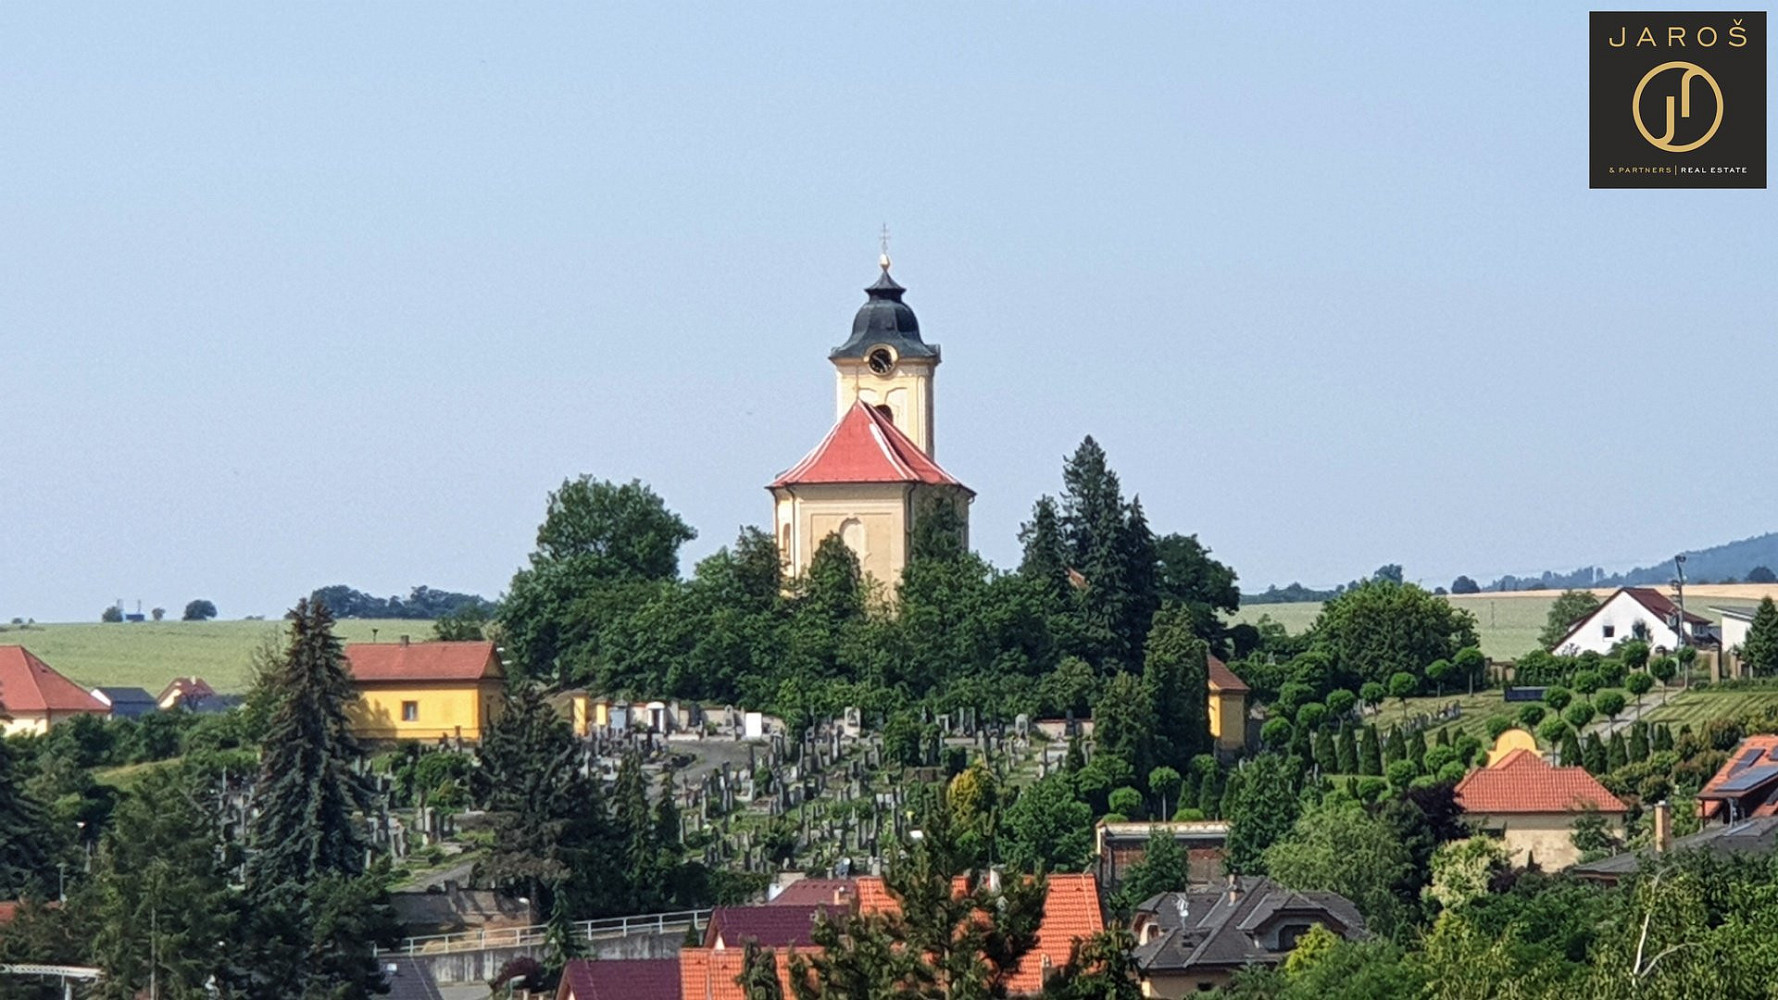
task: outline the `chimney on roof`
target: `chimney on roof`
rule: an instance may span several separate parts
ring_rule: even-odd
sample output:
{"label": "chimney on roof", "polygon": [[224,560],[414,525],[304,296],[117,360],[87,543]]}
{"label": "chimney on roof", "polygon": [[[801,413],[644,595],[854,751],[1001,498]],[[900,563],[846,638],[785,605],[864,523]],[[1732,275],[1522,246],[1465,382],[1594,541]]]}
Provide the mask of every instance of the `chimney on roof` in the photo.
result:
{"label": "chimney on roof", "polygon": [[1664,800],[1655,804],[1653,808],[1653,848],[1658,853],[1666,853],[1672,849],[1672,825],[1671,808],[1670,803]]}
{"label": "chimney on roof", "polygon": [[1238,876],[1232,873],[1228,876],[1227,889],[1227,900],[1230,906],[1234,906],[1238,902],[1241,891]]}
{"label": "chimney on roof", "polygon": [[409,646],[410,642],[410,636],[407,634],[402,634],[399,638],[399,642],[400,646],[405,647]]}

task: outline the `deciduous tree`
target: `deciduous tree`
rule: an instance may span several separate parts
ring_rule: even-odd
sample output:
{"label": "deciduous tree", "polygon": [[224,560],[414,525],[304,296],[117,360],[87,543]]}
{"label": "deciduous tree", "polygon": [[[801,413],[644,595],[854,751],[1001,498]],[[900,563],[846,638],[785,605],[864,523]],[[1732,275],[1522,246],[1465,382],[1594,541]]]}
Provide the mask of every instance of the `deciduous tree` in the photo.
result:
{"label": "deciduous tree", "polygon": [[1556,646],[1567,634],[1575,623],[1597,609],[1601,603],[1598,597],[1586,590],[1567,590],[1558,595],[1552,603],[1546,615],[1546,623],[1538,638],[1539,645],[1546,650],[1554,650]]}

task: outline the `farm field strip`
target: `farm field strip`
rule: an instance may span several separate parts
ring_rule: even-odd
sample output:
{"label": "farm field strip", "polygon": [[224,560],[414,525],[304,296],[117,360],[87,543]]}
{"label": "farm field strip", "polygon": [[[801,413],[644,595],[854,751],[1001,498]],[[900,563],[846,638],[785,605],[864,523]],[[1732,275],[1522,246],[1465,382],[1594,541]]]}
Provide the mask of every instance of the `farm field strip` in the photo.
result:
{"label": "farm field strip", "polygon": [[[1446,598],[1455,606],[1469,610],[1476,618],[1482,653],[1494,659],[1510,660],[1538,648],[1537,640],[1558,591],[1521,591],[1454,596]],[[1710,605],[1751,606],[1765,596],[1778,597],[1778,586],[1750,584],[1689,586],[1686,592],[1688,610],[1718,621],[1721,616],[1709,611]],[[1310,627],[1323,606],[1319,602],[1282,604],[1245,603],[1232,618],[1233,622],[1256,623],[1263,614],[1283,625],[1293,635]],[[1614,591],[1610,588],[1593,591],[1602,598]]]}
{"label": "farm field strip", "polygon": [[[0,626],[0,645],[22,645],[58,671],[86,687],[104,686],[141,687],[158,694],[175,676],[200,676],[222,693],[242,693],[247,688],[250,656],[266,637],[282,630],[282,620],[241,621],[40,624]],[[335,632],[343,642],[394,641],[404,633],[418,640],[432,635],[431,621],[348,619],[336,623]]]}

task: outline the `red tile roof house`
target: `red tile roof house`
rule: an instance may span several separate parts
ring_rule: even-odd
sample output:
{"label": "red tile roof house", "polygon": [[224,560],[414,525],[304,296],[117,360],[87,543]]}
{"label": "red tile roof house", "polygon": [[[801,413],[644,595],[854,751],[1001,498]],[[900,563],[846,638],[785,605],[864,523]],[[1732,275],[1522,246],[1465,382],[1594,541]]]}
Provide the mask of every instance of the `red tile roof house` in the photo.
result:
{"label": "red tile roof house", "polygon": [[679,959],[675,958],[659,959],[615,959],[599,960],[573,959],[566,964],[557,989],[556,1000],[681,1000]]}
{"label": "red tile roof house", "polygon": [[85,714],[107,716],[110,708],[84,688],[57,672],[21,645],[0,646],[0,705],[6,717],[0,721],[0,735],[39,734],[72,717]]}
{"label": "red tile roof house", "polygon": [[[1066,964],[1075,943],[1105,928],[1095,878],[1091,874],[1059,874],[1049,876],[1044,911],[1033,947],[1012,970],[1006,981],[1009,996],[1033,996],[1041,992],[1044,976]],[[742,967],[744,950],[732,936],[738,929],[745,938],[744,930],[733,915],[727,921],[723,947],[686,948],[680,952],[681,996],[690,1000],[746,1000],[736,981]],[[856,879],[856,903],[862,912],[894,912],[898,905],[878,876]],[[791,995],[788,953],[807,953],[813,949],[794,945],[778,951],[778,968],[786,997]],[[805,919],[811,923],[816,906],[770,906],[735,909],[750,911],[782,910],[794,915],[799,929]],[[715,934],[717,919],[714,915],[707,943]]]}
{"label": "red tile roof house", "polygon": [[161,710],[168,710],[192,702],[212,697],[217,693],[203,678],[195,677],[174,678],[156,699]]}
{"label": "red tile roof house", "polygon": [[1590,811],[1604,817],[1608,831],[1622,838],[1627,807],[1581,767],[1554,767],[1530,750],[1513,750],[1493,764],[1469,774],[1454,788],[1456,803],[1479,833],[1500,838],[1516,866],[1534,863],[1546,870],[1561,870],[1578,862],[1581,854],[1572,843],[1573,822]]}

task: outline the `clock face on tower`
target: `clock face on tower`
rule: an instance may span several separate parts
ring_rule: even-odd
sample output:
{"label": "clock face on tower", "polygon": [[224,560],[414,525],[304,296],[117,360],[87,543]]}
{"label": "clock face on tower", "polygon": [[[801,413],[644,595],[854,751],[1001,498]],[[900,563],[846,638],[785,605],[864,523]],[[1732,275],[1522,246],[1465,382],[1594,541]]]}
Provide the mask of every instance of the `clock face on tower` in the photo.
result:
{"label": "clock face on tower", "polygon": [[867,362],[872,372],[879,375],[889,375],[893,370],[896,359],[892,350],[887,347],[875,347],[867,354]]}

